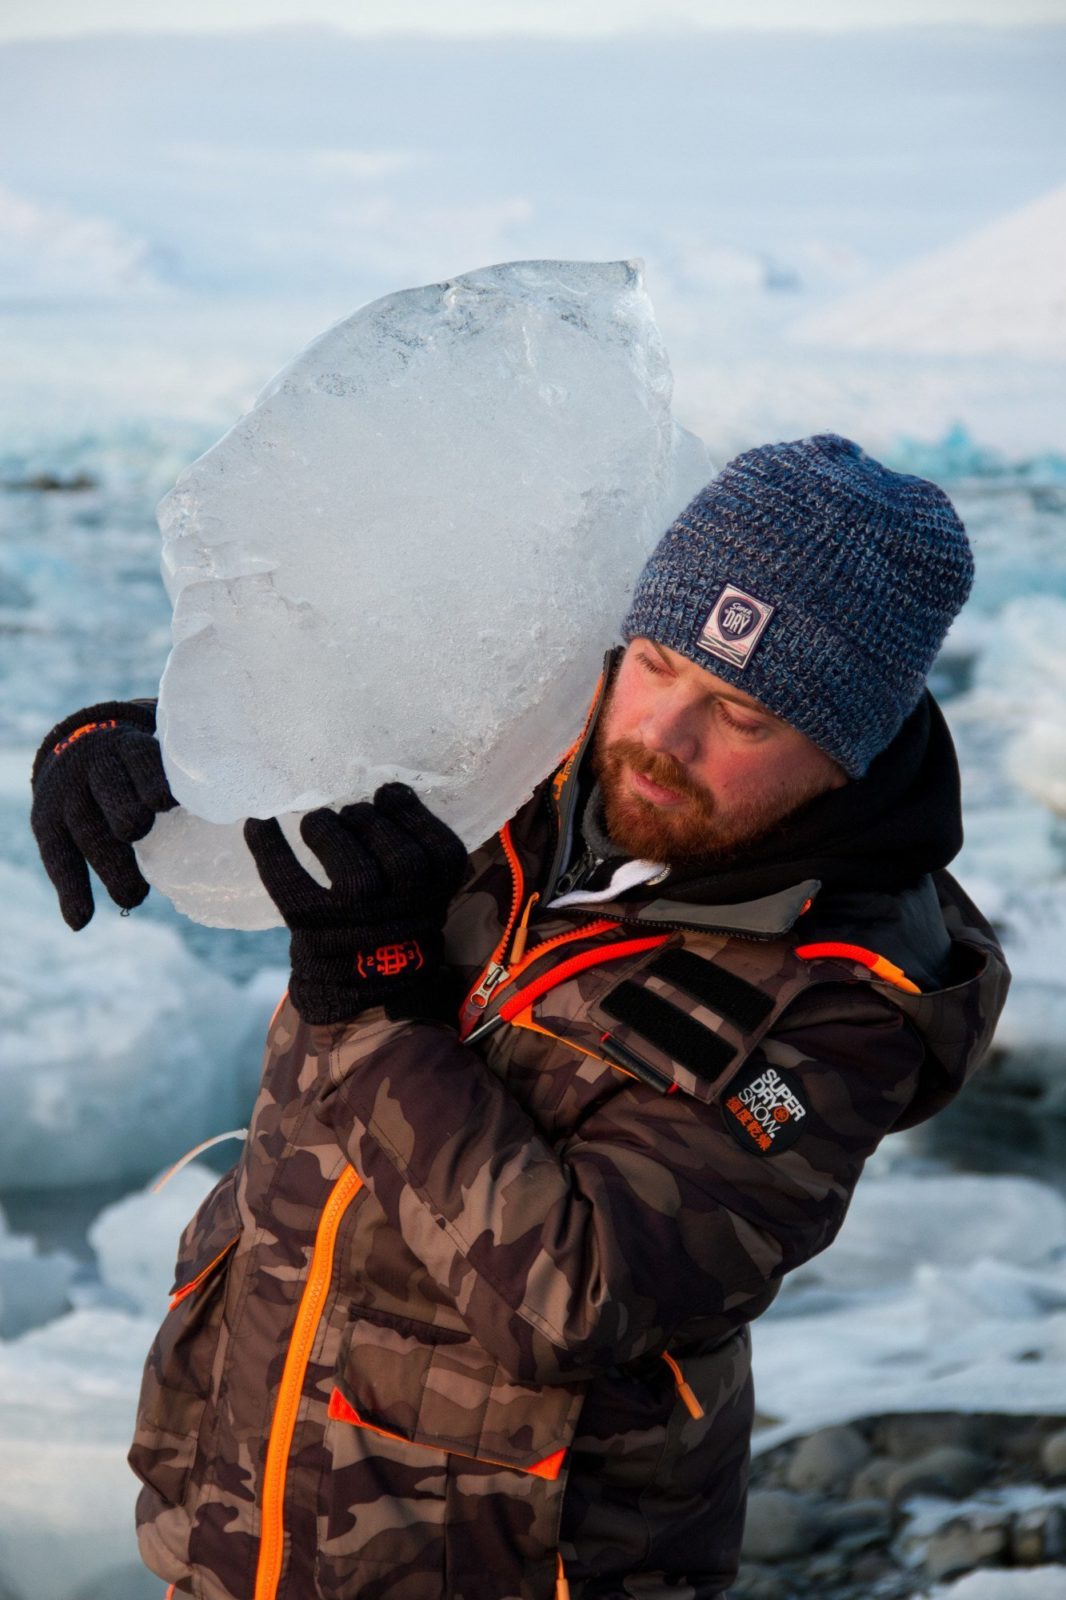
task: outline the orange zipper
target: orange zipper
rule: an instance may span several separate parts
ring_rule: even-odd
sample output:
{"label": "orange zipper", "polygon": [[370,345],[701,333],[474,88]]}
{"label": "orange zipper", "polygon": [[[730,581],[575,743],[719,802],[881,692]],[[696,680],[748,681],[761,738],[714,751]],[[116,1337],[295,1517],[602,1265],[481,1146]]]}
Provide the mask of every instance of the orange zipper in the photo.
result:
{"label": "orange zipper", "polygon": [[281,1573],[285,1543],[284,1520],[284,1500],[288,1462],[309,1358],[321,1318],[325,1297],[332,1275],[336,1237],[344,1212],[362,1187],[362,1178],[348,1165],[334,1185],[320,1216],[308,1275],[298,1307],[277,1396],[268,1441],[262,1491],[260,1547],[253,1600],[274,1600]]}
{"label": "orange zipper", "polygon": [[[546,952],[558,946],[614,930],[620,925],[617,921],[603,919],[555,936],[524,953],[514,966],[505,967],[494,959],[474,996],[474,1003],[483,1009],[498,992],[513,983],[529,966]],[[477,1013],[468,1011],[464,1016],[460,1029],[460,1039],[465,1040],[472,1035],[476,1038],[482,1028],[492,1027],[492,1022],[482,1023]]]}
{"label": "orange zipper", "polygon": [[491,994],[507,971],[501,964],[520,912],[524,887],[524,874],[511,837],[510,822],[504,824],[499,835],[512,875],[512,900],[509,917],[503,933],[481,975],[466,997],[460,1009],[460,1038],[472,1029],[477,1020],[477,1014],[487,1006]]}

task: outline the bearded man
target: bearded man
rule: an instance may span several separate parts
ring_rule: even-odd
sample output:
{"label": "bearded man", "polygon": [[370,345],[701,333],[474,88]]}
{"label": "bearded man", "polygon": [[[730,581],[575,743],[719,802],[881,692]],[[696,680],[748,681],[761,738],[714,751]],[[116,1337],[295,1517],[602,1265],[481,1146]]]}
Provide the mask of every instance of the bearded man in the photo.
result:
{"label": "bearded man", "polygon": [[[865,1161],[885,1134],[924,1120],[956,1094],[986,1048],[1006,990],[1006,968],[991,930],[944,869],[962,843],[957,771],[950,738],[925,678],[973,579],[970,546],[947,497],[931,483],[889,471],[847,440],[831,435],[751,450],[733,461],[676,520],[647,563],[578,744],[507,826],[473,855],[402,785],[386,785],[371,802],[309,814],[301,831],[331,880],[323,889],[297,864],[275,821],[248,822],[245,833],[265,884],[291,929],[292,984],[273,1021],[246,1152],[203,1204],[182,1238],[173,1305],[148,1360],[131,1463],[143,1482],[137,1515],[143,1558],[157,1575],[204,1600],[546,1600],[554,1593],[589,1600],[720,1600],[738,1568],[753,1409],[748,1330],[791,1271],[831,1243]],[[76,714],[48,737],[35,770],[35,827],[70,921],[87,920],[85,850],[122,904],[147,893],[126,843],[169,800],[147,709],[111,705]]]}

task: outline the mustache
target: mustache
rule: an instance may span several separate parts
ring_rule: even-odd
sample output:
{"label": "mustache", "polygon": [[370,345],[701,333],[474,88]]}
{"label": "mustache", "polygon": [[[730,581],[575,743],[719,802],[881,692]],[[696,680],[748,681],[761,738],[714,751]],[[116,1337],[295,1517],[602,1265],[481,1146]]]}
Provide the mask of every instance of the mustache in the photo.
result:
{"label": "mustache", "polygon": [[682,764],[667,753],[650,751],[636,740],[621,738],[611,742],[600,754],[600,776],[618,774],[625,765],[651,781],[691,799],[708,813],[713,807],[713,800],[707,790],[693,781]]}

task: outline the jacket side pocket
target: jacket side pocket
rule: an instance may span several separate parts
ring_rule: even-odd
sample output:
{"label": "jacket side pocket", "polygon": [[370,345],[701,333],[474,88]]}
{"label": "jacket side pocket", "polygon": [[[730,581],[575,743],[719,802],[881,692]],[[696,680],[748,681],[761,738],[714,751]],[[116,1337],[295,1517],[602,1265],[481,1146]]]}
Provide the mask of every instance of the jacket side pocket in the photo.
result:
{"label": "jacket side pocket", "polygon": [[178,1506],[182,1503],[206,1404],[211,1394],[214,1364],[222,1324],[227,1266],[241,1229],[235,1194],[235,1174],[230,1173],[215,1187],[183,1235],[178,1264],[179,1280],[174,1286],[169,1310],[148,1353],[138,1402],[136,1431],[128,1459],[135,1474],[165,1505]]}
{"label": "jacket side pocket", "polygon": [[583,1396],[583,1387],[534,1387],[513,1383],[473,1339],[442,1340],[431,1326],[420,1336],[355,1317],[342,1353],[330,1398],[327,1444],[332,1466],[323,1479],[317,1587],[324,1600],[342,1600],[360,1582],[393,1569],[424,1572],[427,1588],[458,1597],[483,1593],[485,1574],[491,1571],[501,1593],[536,1600],[551,1596],[568,1451]]}

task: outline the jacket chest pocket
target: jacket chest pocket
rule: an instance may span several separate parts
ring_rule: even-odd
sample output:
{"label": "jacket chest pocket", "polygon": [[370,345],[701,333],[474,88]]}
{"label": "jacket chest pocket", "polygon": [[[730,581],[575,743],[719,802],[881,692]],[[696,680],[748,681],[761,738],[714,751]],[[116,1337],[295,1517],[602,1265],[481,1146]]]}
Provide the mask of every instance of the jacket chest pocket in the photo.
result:
{"label": "jacket chest pocket", "polygon": [[330,1398],[327,1431],[328,1466],[321,1484],[316,1589],[323,1600],[341,1600],[391,1573],[409,1573],[411,1600],[479,1600],[490,1572],[501,1596],[545,1600],[553,1594],[558,1529],[569,1446],[582,1400],[583,1388],[535,1388],[511,1382],[489,1355],[464,1333],[427,1326],[414,1333],[364,1320],[357,1315],[346,1337]]}
{"label": "jacket chest pocket", "polygon": [[195,1456],[203,1415],[213,1389],[215,1365],[223,1319],[227,1269],[241,1229],[235,1194],[235,1173],[229,1173],[216,1186],[182,1236],[176,1281],[168,1313],[153,1343],[145,1365],[137,1411],[136,1433],[128,1457],[131,1467],[147,1488],[170,1506],[181,1505]]}

